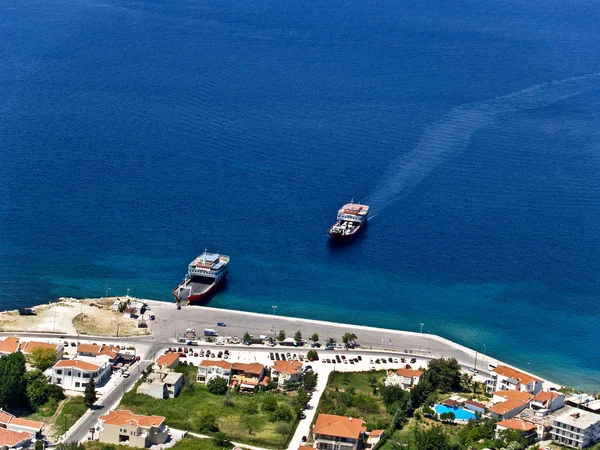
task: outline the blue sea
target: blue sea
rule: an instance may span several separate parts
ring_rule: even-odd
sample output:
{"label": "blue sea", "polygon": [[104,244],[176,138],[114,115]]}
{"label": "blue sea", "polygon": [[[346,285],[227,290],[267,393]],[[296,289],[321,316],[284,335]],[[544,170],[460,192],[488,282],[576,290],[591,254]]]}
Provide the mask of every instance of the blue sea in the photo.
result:
{"label": "blue sea", "polygon": [[[459,0],[455,1],[351,0],[308,1],[286,0],[5,0],[0,3],[0,308],[46,303],[60,296],[126,295],[171,301],[171,289],[182,280],[189,262],[206,248],[232,256],[227,286],[209,306],[269,313],[277,304],[277,314],[419,331],[438,334],[562,383],[589,390],[600,391],[600,233],[600,3],[589,0]],[[330,246],[326,232],[340,206],[351,199],[370,203],[373,215],[366,233],[351,246]]]}

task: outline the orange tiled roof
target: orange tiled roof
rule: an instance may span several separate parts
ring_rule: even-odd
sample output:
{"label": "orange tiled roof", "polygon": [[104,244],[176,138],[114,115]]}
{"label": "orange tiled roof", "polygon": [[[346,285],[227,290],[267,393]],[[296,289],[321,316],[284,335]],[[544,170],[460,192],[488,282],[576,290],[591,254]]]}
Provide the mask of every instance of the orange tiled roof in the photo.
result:
{"label": "orange tiled roof", "polygon": [[24,342],[20,344],[21,351],[25,354],[30,354],[34,350],[39,348],[44,349],[51,349],[55,351],[59,348],[57,344],[33,341],[28,342]]}
{"label": "orange tiled roof", "polygon": [[93,371],[98,370],[100,366],[76,359],[71,360],[62,360],[56,363],[54,367],[60,368],[65,367],[69,367],[76,368],[89,371]]}
{"label": "orange tiled roof", "polygon": [[177,361],[178,361],[180,356],[179,353],[169,353],[167,354],[161,355],[157,360],[157,364],[160,366],[165,366],[170,367]]}
{"label": "orange tiled roof", "polygon": [[541,380],[531,375],[527,374],[515,369],[505,366],[499,365],[492,371],[498,374],[515,379],[522,383],[527,384],[533,381],[541,381]]}
{"label": "orange tiled roof", "polygon": [[88,344],[83,343],[78,345],[77,350],[78,353],[90,353],[96,355],[100,352],[101,348],[99,345],[89,344]]}
{"label": "orange tiled roof", "polygon": [[219,367],[225,369],[231,369],[233,365],[233,364],[223,360],[217,360],[213,361],[209,360],[202,360],[199,365],[199,366],[206,367]]}
{"label": "orange tiled roof", "polygon": [[528,393],[515,390],[503,390],[499,391],[496,391],[491,394],[502,397],[508,400],[516,400],[520,401],[524,403],[529,402],[533,397],[533,395]]}
{"label": "orange tiled roof", "polygon": [[361,433],[367,429],[363,426],[363,418],[353,418],[349,417],[325,414],[319,414],[312,431],[315,435],[323,434],[324,435],[354,439],[358,439]]}
{"label": "orange tiled roof", "polygon": [[486,407],[484,404],[471,400],[466,400],[465,403],[466,404],[470,405],[483,409],[487,408]]}
{"label": "orange tiled roof", "polygon": [[503,402],[498,403],[490,408],[488,410],[502,416],[511,411],[523,405],[523,402],[516,400],[508,400]]}
{"label": "orange tiled roof", "polygon": [[545,403],[549,401],[551,401],[555,398],[562,395],[556,392],[548,391],[541,391],[533,397],[532,401],[536,401],[544,404]]}
{"label": "orange tiled roof", "polygon": [[0,447],[8,446],[10,448],[15,447],[19,443],[27,439],[31,439],[31,434],[26,432],[19,432],[0,428]]}
{"label": "orange tiled roof", "polygon": [[385,430],[373,430],[370,432],[370,436],[374,436],[374,437],[383,435]]}
{"label": "orange tiled roof", "polygon": [[513,419],[508,419],[497,423],[497,425],[510,429],[521,431],[530,431],[536,429],[536,425],[530,422],[527,422],[519,419],[511,418]]}
{"label": "orange tiled roof", "polygon": [[303,445],[302,445],[297,449],[300,450],[314,450],[314,447]]}
{"label": "orange tiled roof", "polygon": [[5,340],[0,341],[0,353],[12,353],[16,352],[19,346],[19,339],[15,337],[10,337],[10,336],[3,339]]}
{"label": "orange tiled roof", "polygon": [[243,363],[237,363],[237,362],[233,364],[233,370],[237,370],[242,371],[246,373],[259,374],[264,368],[264,366],[258,363],[249,363],[251,364]]}
{"label": "orange tiled roof", "polygon": [[400,368],[394,373],[396,373],[401,376],[412,378],[413,377],[420,377],[423,375],[423,371],[407,369],[405,368]]}
{"label": "orange tiled roof", "polygon": [[11,425],[15,425],[23,427],[34,428],[32,429],[40,430],[43,426],[43,422],[40,422],[22,418],[20,418],[14,417],[10,422]]}
{"label": "orange tiled roof", "polygon": [[0,423],[4,424],[8,424],[14,417],[13,415],[4,411],[0,410]]}
{"label": "orange tiled roof", "polygon": [[303,364],[298,361],[282,361],[278,360],[273,364],[272,369],[280,373],[296,374],[300,373],[300,370]]}
{"label": "orange tiled roof", "polygon": [[102,347],[98,353],[99,357],[101,355],[107,355],[111,358],[115,358],[121,350],[119,346],[102,346]]}
{"label": "orange tiled roof", "polygon": [[121,425],[130,425],[146,427],[159,426],[165,421],[165,417],[161,416],[153,416],[137,415],[127,410],[119,410],[115,411],[111,411],[106,415],[100,416],[100,420],[101,420],[108,424],[120,426]]}

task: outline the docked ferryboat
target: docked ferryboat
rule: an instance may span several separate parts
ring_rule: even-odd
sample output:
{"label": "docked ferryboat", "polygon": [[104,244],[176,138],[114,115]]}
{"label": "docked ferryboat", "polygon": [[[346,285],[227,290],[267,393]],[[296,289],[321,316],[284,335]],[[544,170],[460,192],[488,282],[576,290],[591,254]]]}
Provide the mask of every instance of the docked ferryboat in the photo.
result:
{"label": "docked ferryboat", "polygon": [[204,253],[193,260],[188,267],[188,272],[182,283],[173,289],[173,294],[177,303],[197,304],[207,299],[211,294],[215,292],[219,285],[223,283],[228,273],[229,256],[213,253],[207,253],[206,248]]}
{"label": "docked ferryboat", "polygon": [[354,204],[353,202],[343,206],[338,212],[337,217],[337,221],[328,231],[330,238],[337,240],[350,240],[359,234],[367,224],[368,219],[369,206],[360,204]]}

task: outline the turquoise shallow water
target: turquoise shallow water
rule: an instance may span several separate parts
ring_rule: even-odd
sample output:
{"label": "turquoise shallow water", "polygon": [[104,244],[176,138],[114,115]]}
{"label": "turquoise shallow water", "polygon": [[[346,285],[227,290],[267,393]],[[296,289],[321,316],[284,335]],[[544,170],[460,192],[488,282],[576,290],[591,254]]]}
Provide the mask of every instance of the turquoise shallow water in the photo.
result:
{"label": "turquoise shallow water", "polygon": [[[585,2],[400,2],[394,1],[298,2],[80,1],[41,0],[33,3],[10,1],[0,4],[0,119],[0,305],[6,309],[48,301],[59,296],[126,294],[170,301],[170,289],[184,277],[187,263],[205,248],[231,255],[231,274],[225,288],[209,305],[270,313],[274,304],[279,314],[419,331],[420,321],[426,329],[562,383],[600,391],[599,309],[600,279],[600,204],[598,23],[600,6]],[[340,205],[352,198],[369,202],[375,215],[362,239],[347,248],[328,245],[326,232]]]}

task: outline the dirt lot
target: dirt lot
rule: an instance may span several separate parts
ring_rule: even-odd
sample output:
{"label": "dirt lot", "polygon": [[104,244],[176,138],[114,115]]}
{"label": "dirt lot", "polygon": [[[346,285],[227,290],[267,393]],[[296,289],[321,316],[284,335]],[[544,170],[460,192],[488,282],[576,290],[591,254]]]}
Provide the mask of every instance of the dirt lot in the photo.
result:
{"label": "dirt lot", "polygon": [[61,299],[57,302],[46,305],[42,305],[32,308],[37,315],[31,316],[22,316],[16,311],[9,311],[0,313],[0,331],[43,332],[57,332],[67,334],[84,334],[104,336],[115,336],[118,330],[119,336],[143,335],[148,333],[146,328],[137,328],[137,319],[125,319],[122,313],[112,310],[111,307],[116,298],[108,298],[79,300],[71,299]]}

